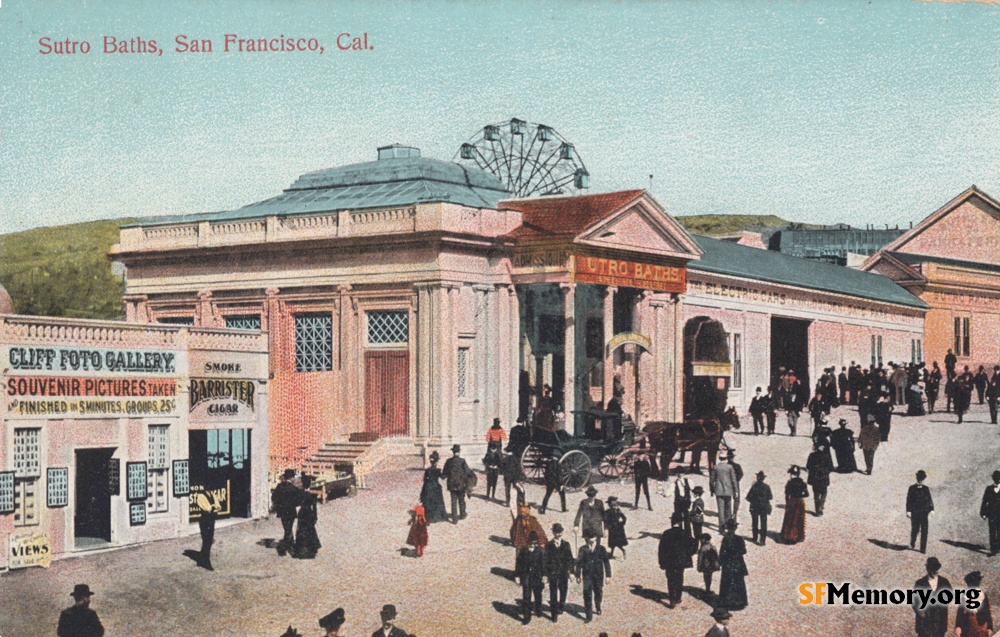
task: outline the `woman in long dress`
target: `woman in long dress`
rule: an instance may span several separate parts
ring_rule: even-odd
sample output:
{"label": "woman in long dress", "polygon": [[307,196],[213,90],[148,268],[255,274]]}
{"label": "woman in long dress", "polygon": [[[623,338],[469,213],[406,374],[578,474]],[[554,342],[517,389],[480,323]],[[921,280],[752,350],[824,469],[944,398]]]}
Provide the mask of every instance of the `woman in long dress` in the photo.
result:
{"label": "woman in long dress", "polygon": [[427,523],[444,522],[447,518],[440,479],[442,474],[437,465],[440,456],[437,451],[433,451],[429,457],[430,466],[424,471],[424,479],[419,501],[424,506]]}
{"label": "woman in long dress", "polygon": [[735,519],[729,519],[726,525],[725,533],[721,542],[719,553],[719,562],[721,569],[719,596],[720,600],[720,606],[729,610],[739,610],[745,608],[748,604],[745,578],[748,574],[744,558],[746,551],[745,539],[736,535],[737,523]]}
{"label": "woman in long dress", "polygon": [[298,513],[293,556],[298,559],[314,559],[321,545],[316,529],[316,525],[318,517],[317,506],[317,498],[315,494],[306,492],[303,504],[301,505]]}
{"label": "woman in long dress", "polygon": [[805,500],[809,495],[807,484],[799,476],[800,472],[799,467],[794,465],[788,470],[791,477],[785,485],[786,506],[781,534],[781,541],[786,544],[793,544],[803,541],[805,536]]}

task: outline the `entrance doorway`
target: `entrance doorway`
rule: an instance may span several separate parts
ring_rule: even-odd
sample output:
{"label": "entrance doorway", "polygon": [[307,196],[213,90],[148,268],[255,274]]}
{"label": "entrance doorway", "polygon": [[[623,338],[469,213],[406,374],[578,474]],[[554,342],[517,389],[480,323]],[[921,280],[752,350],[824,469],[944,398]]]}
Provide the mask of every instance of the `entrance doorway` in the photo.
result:
{"label": "entrance doorway", "polygon": [[111,467],[114,448],[108,449],[82,449],[76,451],[76,461],[74,535],[77,547],[106,543],[111,541]]}
{"label": "entrance doorway", "polygon": [[809,377],[808,340],[808,329],[811,321],[779,317],[771,317],[771,340],[770,353],[771,357],[770,382],[773,386],[780,376],[779,367],[788,370],[793,370],[807,393],[811,396],[812,390]]}
{"label": "entrance doorway", "polygon": [[251,429],[210,429],[189,431],[189,476],[192,494],[207,489],[213,492],[222,509],[219,517],[250,517],[251,495]]}
{"label": "entrance doorway", "polygon": [[409,410],[409,356],[406,350],[365,351],[365,379],[366,431],[374,438],[403,435],[408,434]]}

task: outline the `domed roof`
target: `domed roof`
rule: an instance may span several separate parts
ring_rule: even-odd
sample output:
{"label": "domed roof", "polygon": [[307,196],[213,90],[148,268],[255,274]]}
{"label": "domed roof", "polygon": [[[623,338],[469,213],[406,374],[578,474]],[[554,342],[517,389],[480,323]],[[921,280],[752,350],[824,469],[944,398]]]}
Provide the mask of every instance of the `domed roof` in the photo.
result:
{"label": "domed roof", "polygon": [[14,312],[12,299],[8,293],[2,285],[0,285],[0,314],[13,314]]}

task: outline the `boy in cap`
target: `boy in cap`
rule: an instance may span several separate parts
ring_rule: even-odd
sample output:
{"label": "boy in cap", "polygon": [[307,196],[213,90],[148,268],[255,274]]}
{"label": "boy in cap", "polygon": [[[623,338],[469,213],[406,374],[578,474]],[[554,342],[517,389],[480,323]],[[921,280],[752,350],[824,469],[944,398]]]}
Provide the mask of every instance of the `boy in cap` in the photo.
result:
{"label": "boy in cap", "polygon": [[380,617],[382,624],[381,628],[372,633],[372,637],[408,637],[406,632],[394,625],[395,620],[397,616],[397,611],[395,606],[391,604],[385,604],[380,613]]}
{"label": "boy in cap", "polygon": [[553,537],[545,547],[545,560],[550,592],[550,606],[552,610],[552,621],[556,622],[559,614],[563,611],[567,595],[569,575],[574,570],[574,558],[571,546],[562,536],[564,530],[562,524],[556,523],[552,525]]}
{"label": "boy in cap", "polygon": [[95,611],[90,608],[90,601],[93,594],[87,584],[77,584],[70,595],[74,598],[75,604],[61,612],[58,624],[57,633],[58,637],[103,637],[104,629]]}
{"label": "boy in cap", "polygon": [[528,545],[518,554],[515,572],[520,581],[522,589],[522,605],[523,617],[522,622],[526,624],[530,623],[532,612],[532,599],[534,603],[534,614],[541,617],[542,597],[546,575],[545,552],[539,545],[539,538],[536,532],[530,532],[527,539]]}
{"label": "boy in cap", "polygon": [[576,566],[576,578],[578,583],[582,581],[585,611],[585,622],[590,623],[595,608],[597,615],[601,614],[601,605],[603,597],[603,586],[606,580],[611,580],[611,568],[609,559],[606,549],[597,543],[597,538],[590,530],[584,530],[584,537],[586,544],[580,548]]}
{"label": "boy in cap", "polygon": [[304,493],[290,481],[295,477],[295,470],[290,468],[285,470],[281,476],[279,484],[275,488],[271,496],[272,504],[275,513],[282,523],[283,529],[283,538],[278,544],[277,548],[279,555],[284,555],[293,543],[293,527],[297,514],[296,509],[302,504]]}

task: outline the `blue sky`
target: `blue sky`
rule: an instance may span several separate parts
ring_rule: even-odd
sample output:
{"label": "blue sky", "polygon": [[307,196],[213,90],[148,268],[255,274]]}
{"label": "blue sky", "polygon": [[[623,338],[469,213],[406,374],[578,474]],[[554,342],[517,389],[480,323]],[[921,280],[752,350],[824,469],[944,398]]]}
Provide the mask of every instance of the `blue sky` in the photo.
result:
{"label": "blue sky", "polygon": [[[548,124],[575,143],[591,174],[591,192],[648,186],[653,173],[652,193],[672,214],[775,214],[798,221],[907,224],[932,212],[973,183],[1000,197],[1000,7],[977,4],[882,2],[365,2],[34,2],[3,0],[0,15],[0,232],[93,219],[226,210],[272,196],[306,171],[374,159],[376,146],[397,142],[418,146],[425,156],[447,159],[483,125],[515,117]],[[247,37],[317,37],[326,53],[221,53],[225,32]],[[165,50],[163,56],[102,54],[102,36],[154,38]],[[41,55],[40,37],[90,41],[89,55]],[[201,56],[173,52],[175,35],[212,39],[217,52]],[[333,50],[339,33],[368,34],[373,51],[343,53]]]}

